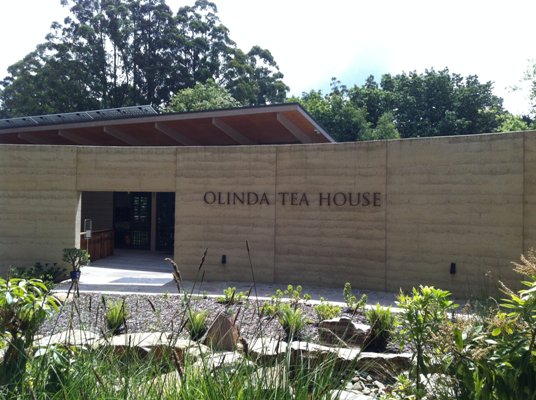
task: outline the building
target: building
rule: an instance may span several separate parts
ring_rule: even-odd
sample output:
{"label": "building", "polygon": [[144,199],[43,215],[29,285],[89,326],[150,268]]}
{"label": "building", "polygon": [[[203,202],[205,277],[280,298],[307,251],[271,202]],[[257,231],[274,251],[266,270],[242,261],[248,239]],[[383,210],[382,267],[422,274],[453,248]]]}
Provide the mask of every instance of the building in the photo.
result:
{"label": "building", "polygon": [[117,247],[172,252],[185,278],[194,279],[203,250],[208,247],[205,274],[207,280],[252,280],[245,240],[249,242],[256,281],[287,283],[313,283],[341,286],[347,281],[357,288],[395,291],[421,284],[432,284],[464,296],[485,294],[498,278],[511,285],[518,280],[509,263],[533,246],[536,238],[536,132],[458,136],[335,144],[331,138],[298,104],[281,105],[190,113],[156,115],[144,107],[67,114],[0,121],[0,267],[60,261],[62,248],[85,245],[81,233],[84,219],[93,220],[94,241],[100,240],[96,231],[110,232]]}

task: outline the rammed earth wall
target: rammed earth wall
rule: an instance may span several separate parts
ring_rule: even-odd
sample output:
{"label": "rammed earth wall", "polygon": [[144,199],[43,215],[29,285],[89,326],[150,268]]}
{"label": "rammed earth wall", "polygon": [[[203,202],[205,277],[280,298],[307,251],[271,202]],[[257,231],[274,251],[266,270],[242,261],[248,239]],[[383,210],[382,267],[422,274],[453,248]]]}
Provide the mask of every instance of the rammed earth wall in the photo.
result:
{"label": "rammed earth wall", "polygon": [[[139,191],[176,193],[175,256],[185,278],[194,278],[203,248],[208,248],[205,279],[252,280],[245,242],[249,241],[256,280],[283,283],[313,283],[342,286],[345,280],[360,288],[395,290],[421,284],[434,284],[463,296],[485,294],[491,282],[500,279],[511,285],[517,278],[511,271],[510,263],[536,243],[536,132],[521,133],[413,139],[395,141],[314,145],[156,148],[0,145],[0,266],[23,265],[39,261],[60,261],[62,248],[79,245],[80,193],[84,191]],[[451,262],[456,264],[456,274],[451,274]],[[226,265],[221,264],[222,255],[226,255]]]}

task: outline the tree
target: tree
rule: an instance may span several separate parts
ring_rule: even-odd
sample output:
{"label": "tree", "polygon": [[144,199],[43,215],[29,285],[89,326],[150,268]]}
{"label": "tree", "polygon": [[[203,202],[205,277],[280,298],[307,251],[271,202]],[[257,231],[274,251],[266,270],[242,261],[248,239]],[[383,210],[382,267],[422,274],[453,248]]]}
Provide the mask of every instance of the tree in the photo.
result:
{"label": "tree", "polygon": [[504,115],[499,118],[500,125],[497,132],[509,132],[522,131],[531,129],[533,122],[529,117],[523,116],[514,115],[509,113],[505,113]]}
{"label": "tree", "polygon": [[174,93],[211,80],[228,89],[242,105],[253,105],[284,101],[288,89],[270,52],[257,46],[245,53],[230,39],[229,30],[219,21],[216,5],[208,0],[198,0],[191,6],[183,6],[174,16],[164,0],[61,0],[62,4],[69,7],[70,16],[61,23],[54,23],[45,43],[9,69],[9,76],[0,82],[0,105],[4,116],[52,113],[145,104],[161,107],[168,103]]}
{"label": "tree", "polygon": [[307,111],[332,135],[335,140],[340,141],[372,140],[398,138],[399,134],[393,122],[393,115],[389,112],[381,114],[375,121],[368,112],[367,102],[362,98],[357,101],[357,88],[349,89],[340,83],[336,78],[332,78],[330,93],[324,95],[319,91],[312,91],[305,93],[299,98],[292,98],[291,101],[296,101],[302,104]]}
{"label": "tree", "polygon": [[272,55],[269,51],[258,46],[254,46],[247,54],[238,49],[236,50],[226,66],[226,70],[223,76],[223,81],[234,97],[244,105],[257,105],[284,102],[289,89],[282,80],[283,76]]}
{"label": "tree", "polygon": [[83,72],[84,66],[79,62],[73,59],[65,49],[59,48],[51,54],[49,44],[38,45],[36,50],[28,54],[24,59],[9,67],[8,71],[10,75],[1,82],[3,89],[1,93],[2,110],[5,117],[20,115],[31,115],[52,113],[61,110],[83,110],[97,108],[100,104],[99,100],[85,82]]}
{"label": "tree", "polygon": [[502,99],[492,94],[492,82],[481,84],[476,76],[469,76],[465,78],[458,74],[451,74],[448,69],[437,71],[431,69],[422,74],[412,72],[408,74],[404,73],[393,77],[389,76],[384,80],[389,85],[383,89],[389,91],[393,94],[394,102],[393,113],[395,117],[397,127],[402,137],[432,136],[462,134],[494,132],[498,129],[497,116],[503,113]]}
{"label": "tree", "polygon": [[181,112],[192,111],[209,110],[226,108],[239,107],[240,103],[233,97],[228,90],[218,85],[212,80],[208,80],[205,84],[199,83],[192,88],[182,89],[174,95],[166,108],[166,111],[172,111]]}
{"label": "tree", "polygon": [[463,77],[457,74],[451,74],[448,69],[437,71],[431,69],[422,74],[414,72],[395,75],[387,74],[383,75],[379,84],[370,75],[363,86],[355,85],[349,89],[334,79],[332,83],[331,93],[325,96],[315,91],[305,93],[298,99],[311,114],[320,121],[337,140],[366,140],[431,136],[494,132],[499,129],[500,119],[505,112],[502,106],[502,99],[492,94],[492,82],[480,83],[477,76]]}

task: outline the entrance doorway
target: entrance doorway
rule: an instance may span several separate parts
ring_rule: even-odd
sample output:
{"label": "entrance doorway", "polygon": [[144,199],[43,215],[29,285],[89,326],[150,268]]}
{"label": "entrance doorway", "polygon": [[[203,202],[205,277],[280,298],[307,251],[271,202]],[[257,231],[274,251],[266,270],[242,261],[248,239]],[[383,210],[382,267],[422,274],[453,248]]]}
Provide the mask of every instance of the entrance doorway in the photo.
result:
{"label": "entrance doorway", "polygon": [[125,249],[135,249],[168,252],[173,252],[175,217],[175,193],[167,192],[154,193],[148,192],[114,192],[114,221],[115,247]]}
{"label": "entrance doorway", "polygon": [[[82,207],[81,224],[86,219],[91,219],[93,227],[93,236],[89,241],[93,244],[104,243],[103,234],[110,238],[106,240],[113,249],[144,250],[161,252],[173,255],[175,219],[175,192],[82,192]],[[93,259],[101,258],[112,253],[108,251],[103,253],[94,250]]]}

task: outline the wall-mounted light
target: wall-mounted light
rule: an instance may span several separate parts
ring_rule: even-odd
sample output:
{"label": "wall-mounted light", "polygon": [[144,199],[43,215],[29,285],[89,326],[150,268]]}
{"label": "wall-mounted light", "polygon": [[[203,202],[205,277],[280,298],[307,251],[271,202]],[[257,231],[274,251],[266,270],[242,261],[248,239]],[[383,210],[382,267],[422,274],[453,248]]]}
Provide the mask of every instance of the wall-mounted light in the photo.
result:
{"label": "wall-mounted light", "polygon": [[227,260],[227,258],[225,254],[223,256],[222,254],[221,260],[221,264],[224,265],[226,264]]}
{"label": "wall-mounted light", "polygon": [[452,262],[451,261],[450,268],[450,274],[456,274],[456,263]]}

